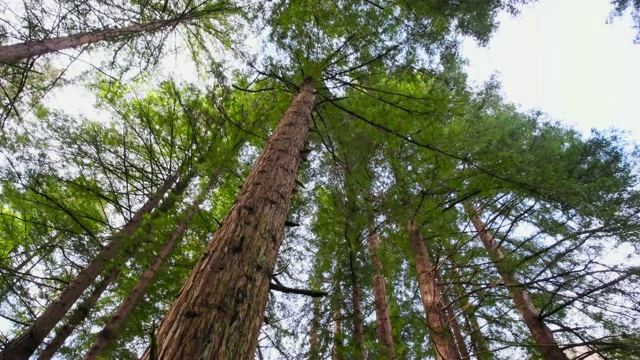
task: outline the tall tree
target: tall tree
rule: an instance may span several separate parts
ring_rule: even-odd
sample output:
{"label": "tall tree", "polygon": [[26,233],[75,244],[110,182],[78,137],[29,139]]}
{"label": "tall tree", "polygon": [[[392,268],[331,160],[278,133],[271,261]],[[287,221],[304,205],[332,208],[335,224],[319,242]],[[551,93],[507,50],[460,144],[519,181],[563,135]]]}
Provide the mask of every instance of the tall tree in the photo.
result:
{"label": "tall tree", "polygon": [[[234,359],[251,357],[255,351],[268,295],[270,278],[276,261],[280,244],[282,240],[287,211],[295,185],[297,173],[302,160],[309,120],[314,106],[314,87],[312,79],[307,78],[253,168],[232,207],[218,230],[159,328],[157,333],[158,351],[157,355],[161,358],[204,359]],[[147,351],[142,358],[147,359],[157,356]]]}

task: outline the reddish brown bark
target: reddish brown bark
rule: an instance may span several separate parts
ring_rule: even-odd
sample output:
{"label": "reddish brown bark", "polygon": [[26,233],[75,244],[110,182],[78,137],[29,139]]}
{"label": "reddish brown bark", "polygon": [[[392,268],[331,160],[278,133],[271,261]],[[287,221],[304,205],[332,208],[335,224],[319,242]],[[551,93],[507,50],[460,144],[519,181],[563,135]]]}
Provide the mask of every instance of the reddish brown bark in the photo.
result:
{"label": "reddish brown bark", "polygon": [[[312,79],[307,79],[258,158],[236,200],[200,258],[157,332],[157,359],[183,359],[224,360],[249,359],[254,356],[268,296],[270,279],[276,263],[279,248],[283,238],[287,212],[294,189],[308,130],[308,124],[314,105],[314,89]],[[149,359],[153,356],[148,350],[141,358]]]}
{"label": "reddish brown bark", "polygon": [[445,314],[452,329],[455,341],[455,345],[462,360],[470,360],[470,355],[466,346],[465,339],[463,334],[457,317],[455,311],[451,305],[447,295],[443,293],[443,304],[445,308]]}
{"label": "reddish brown bark", "polygon": [[78,47],[102,41],[119,39],[139,35],[143,33],[151,33],[166,28],[173,27],[181,23],[185,23],[206,15],[208,13],[194,11],[172,19],[162,20],[156,20],[142,24],[136,24],[120,28],[113,28],[61,37],[10,45],[0,46],[0,63],[13,63],[21,60],[54,52],[61,50]]}
{"label": "reddish brown bark", "polygon": [[436,359],[441,360],[458,360],[460,359],[445,313],[441,294],[437,286],[437,270],[430,259],[424,244],[418,225],[411,219],[407,226],[411,248],[414,253],[421,296],[425,312],[430,335],[430,339],[436,353]]}
{"label": "reddish brown bark", "polygon": [[361,304],[362,301],[358,278],[358,271],[359,267],[353,251],[350,251],[351,278],[352,280],[352,300],[354,313],[353,314],[353,321],[354,325],[353,334],[354,346],[355,350],[353,358],[357,360],[364,360],[365,356],[364,339],[364,329],[363,316]]}
{"label": "reddish brown bark", "polygon": [[142,299],[148,286],[164,262],[165,258],[169,255],[177,242],[181,237],[202,203],[210,192],[215,182],[216,176],[211,178],[206,188],[202,190],[179,223],[157,255],[145,271],[136,285],[114,313],[109,321],[98,335],[94,343],[85,356],[84,360],[96,359],[104,354],[113,341],[116,339],[117,333],[124,322]]}
{"label": "reddish brown bark", "polygon": [[504,260],[505,256],[488,231],[485,224],[481,220],[472,205],[466,203],[464,207],[472,223],[488,253],[490,259],[494,264],[519,312],[530,331],[540,351],[547,360],[567,360],[568,358],[559,347],[555,340],[552,332],[539,316],[539,312],[535,307],[529,295],[510,269],[505,266]]}
{"label": "reddish brown bark", "polygon": [[394,344],[392,334],[392,329],[390,319],[389,309],[383,272],[382,262],[379,255],[379,249],[380,239],[376,232],[372,232],[368,238],[368,243],[374,271],[373,282],[373,291],[376,315],[376,331],[378,339],[385,349],[386,356],[390,359],[394,359]]}
{"label": "reddish brown bark", "polygon": [[100,274],[103,270],[107,262],[115,257],[124,240],[140,227],[145,216],[153,210],[167,192],[171,188],[178,178],[179,174],[177,173],[168,177],[165,181],[148,200],[134,215],[130,220],[112,239],[100,252],[74,279],[35,321],[33,325],[19,336],[7,344],[4,351],[0,355],[1,360],[27,360],[43,341],[52,329],[56,326],[82,294]]}
{"label": "reddish brown bark", "polygon": [[45,348],[39,355],[38,360],[49,360],[58,352],[66,340],[80,324],[84,322],[90,313],[90,311],[110,284],[117,278],[120,273],[120,269],[114,269],[109,272],[95,287],[89,296],[80,303],[70,315],[66,324],[56,331],[55,337],[49,342]]}

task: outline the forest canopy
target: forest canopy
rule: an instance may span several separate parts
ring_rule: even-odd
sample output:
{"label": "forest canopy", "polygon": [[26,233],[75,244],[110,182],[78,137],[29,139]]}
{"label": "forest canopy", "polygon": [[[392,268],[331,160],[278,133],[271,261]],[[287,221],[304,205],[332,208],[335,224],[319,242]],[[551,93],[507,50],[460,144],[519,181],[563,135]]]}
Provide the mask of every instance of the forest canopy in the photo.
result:
{"label": "forest canopy", "polygon": [[[460,44],[465,37],[485,46],[497,28],[500,12],[516,14],[535,0],[436,0],[162,1],[29,0],[1,3],[0,47],[0,359],[441,359],[640,359],[640,263],[638,259],[640,192],[638,173],[639,147],[618,130],[594,130],[587,136],[539,111],[523,111],[505,99],[495,78],[477,87],[469,83]],[[95,99],[90,114],[51,106],[52,95],[77,96]],[[611,17],[629,12],[639,25],[640,1],[613,0]],[[166,72],[168,63],[180,64],[184,78]]]}

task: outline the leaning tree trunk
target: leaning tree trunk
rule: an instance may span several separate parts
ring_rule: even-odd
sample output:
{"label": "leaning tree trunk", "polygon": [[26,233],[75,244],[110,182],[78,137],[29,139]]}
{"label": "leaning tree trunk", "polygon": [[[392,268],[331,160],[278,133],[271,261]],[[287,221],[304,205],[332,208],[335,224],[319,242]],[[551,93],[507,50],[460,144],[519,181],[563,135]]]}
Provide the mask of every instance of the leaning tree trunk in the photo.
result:
{"label": "leaning tree trunk", "polygon": [[222,360],[249,359],[254,356],[268,296],[270,279],[276,263],[279,248],[284,235],[284,226],[289,205],[294,190],[308,131],[308,124],[314,105],[314,93],[313,80],[309,78],[304,81],[300,92],[295,98],[262,152],[222,224],[216,232],[180,292],[178,297],[165,317],[157,333],[157,355],[146,351],[142,358]]}
{"label": "leaning tree trunk", "polygon": [[364,330],[363,315],[361,305],[362,301],[358,278],[359,267],[353,249],[349,250],[352,286],[353,319],[353,334],[355,353],[353,358],[357,360],[364,360],[365,356],[364,339]]}
{"label": "leaning tree trunk", "polygon": [[102,41],[114,40],[139,35],[145,33],[151,33],[166,28],[173,27],[181,23],[188,22],[203,15],[201,12],[191,12],[175,18],[164,20],[157,20],[142,24],[131,25],[126,27],[101,30],[61,37],[2,46],[0,46],[0,63],[14,63],[21,60],[54,52],[61,50],[78,47]]}
{"label": "leaning tree trunk", "polygon": [[555,340],[552,332],[540,317],[538,312],[529,295],[524,289],[522,285],[513,274],[512,270],[505,266],[504,260],[505,256],[499,247],[495,242],[492,235],[487,230],[486,225],[482,222],[473,206],[468,203],[464,203],[465,210],[470,218],[472,223],[488,253],[490,259],[494,264],[519,312],[530,331],[537,345],[546,360],[567,360],[568,358],[560,348]]}
{"label": "leaning tree trunk", "polygon": [[138,229],[144,220],[144,216],[152,211],[179,177],[179,173],[175,173],[167,178],[164,182],[148,200],[134,215],[130,220],[99,253],[74,279],[35,321],[33,325],[19,336],[8,343],[4,350],[0,355],[1,360],[27,360],[40,345],[52,329],[56,326],[82,294],[100,274],[103,270],[107,262],[115,257],[124,240]]}
{"label": "leaning tree trunk", "polygon": [[436,268],[430,259],[425,247],[418,225],[411,219],[407,226],[411,248],[415,255],[416,267],[421,296],[429,329],[430,339],[436,353],[436,360],[459,360],[460,356],[455,346],[455,342],[450,329],[444,309],[442,297],[437,286]]}
{"label": "leaning tree trunk", "polygon": [[373,291],[376,315],[376,331],[378,339],[383,346],[388,359],[394,359],[394,347],[390,317],[384,277],[383,273],[382,262],[379,255],[379,248],[380,240],[377,233],[374,230],[368,237],[368,241],[372,263],[374,268],[373,285]]}
{"label": "leaning tree trunk", "polygon": [[60,329],[56,330],[54,338],[50,341],[42,352],[38,355],[38,360],[49,360],[58,352],[66,340],[73,332],[77,327],[85,321],[93,307],[110,284],[117,278],[121,271],[120,269],[115,269],[110,271],[103,278],[95,287],[91,294],[78,305],[70,315],[68,320]]}
{"label": "leaning tree trunk", "polygon": [[211,190],[217,176],[210,178],[208,185],[201,192],[189,208],[184,216],[157,255],[145,271],[138,282],[115,312],[99,334],[94,343],[85,356],[84,360],[92,360],[104,355],[107,349],[116,338],[117,332],[128,317],[143,297],[149,284],[155,276],[162,264],[186,229],[199,207]]}

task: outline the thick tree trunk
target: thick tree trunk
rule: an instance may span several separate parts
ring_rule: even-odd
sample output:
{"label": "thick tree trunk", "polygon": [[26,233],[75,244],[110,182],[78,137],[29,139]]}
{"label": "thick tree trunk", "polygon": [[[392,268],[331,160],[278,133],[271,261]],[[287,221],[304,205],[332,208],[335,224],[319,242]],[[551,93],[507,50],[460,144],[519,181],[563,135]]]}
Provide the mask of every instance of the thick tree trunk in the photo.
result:
{"label": "thick tree trunk", "polygon": [[363,316],[361,304],[362,301],[361,296],[361,292],[359,286],[358,275],[359,267],[353,249],[350,252],[350,260],[352,287],[353,319],[353,323],[354,327],[353,332],[353,336],[355,352],[353,358],[356,360],[364,360],[365,356],[364,339],[364,331]]}
{"label": "thick tree trunk", "polygon": [[58,352],[66,340],[80,324],[84,322],[90,313],[90,311],[107,288],[118,276],[120,273],[120,269],[114,269],[109,272],[95,287],[89,296],[81,302],[71,314],[65,325],[56,331],[55,337],[49,342],[45,348],[39,355],[38,360],[49,360]]}
{"label": "thick tree trunk", "polygon": [[486,225],[482,222],[473,206],[466,202],[464,207],[472,223],[487,251],[490,259],[494,264],[507,288],[509,293],[536,343],[546,360],[567,360],[568,358],[557,344],[551,331],[539,316],[538,310],[535,307],[529,295],[524,289],[522,285],[515,277],[511,269],[505,267],[504,259],[505,257],[499,246],[495,242],[492,235],[487,230]]}
{"label": "thick tree trunk", "polygon": [[441,294],[437,286],[436,268],[432,263],[426,250],[420,230],[416,223],[411,219],[407,226],[411,248],[415,255],[416,267],[421,296],[429,329],[430,339],[436,353],[436,359],[441,360],[458,360],[460,359],[445,313]]}
{"label": "thick tree trunk", "polygon": [[60,321],[82,294],[100,274],[103,270],[107,262],[115,257],[124,239],[131,235],[142,223],[145,215],[152,211],[175,182],[180,174],[176,173],[167,178],[164,182],[148,200],[134,215],[130,220],[99,253],[74,279],[35,321],[33,325],[19,336],[7,344],[4,351],[0,355],[1,360],[27,360],[43,341],[49,333]]}
{"label": "thick tree trunk", "polygon": [[216,176],[211,178],[207,186],[200,193],[188,210],[157,255],[145,271],[136,285],[114,313],[109,321],[98,335],[94,343],[85,356],[84,360],[92,360],[104,355],[107,349],[116,338],[119,329],[143,297],[148,286],[160,268],[166,258],[171,252],[177,242],[181,237],[202,203],[210,192],[215,182]]}
{"label": "thick tree trunk", "polygon": [[142,24],[137,24],[121,28],[108,29],[37,41],[30,41],[24,43],[0,46],[0,63],[13,63],[21,60],[54,52],[65,49],[74,48],[106,40],[114,40],[126,37],[135,36],[144,33],[151,33],[164,28],[175,26],[180,23],[188,22],[198,17],[199,13],[195,12],[177,18],[165,20],[157,20]]}
{"label": "thick tree trunk", "polygon": [[376,232],[372,232],[368,237],[368,243],[374,271],[373,282],[373,291],[376,315],[376,331],[378,339],[385,349],[385,352],[388,359],[394,359],[394,348],[388,303],[381,259],[379,255],[379,249],[380,239]]}
{"label": "thick tree trunk", "polygon": [[[308,124],[314,105],[314,88],[312,79],[306,79],[299,94],[295,98],[256,162],[236,200],[190,275],[176,300],[162,322],[156,336],[158,349],[157,359],[175,359],[232,360],[253,358],[256,347],[268,296],[270,279],[276,263],[279,248],[283,238],[287,212],[294,189],[308,130]],[[147,350],[142,358],[149,359],[154,356]]]}

